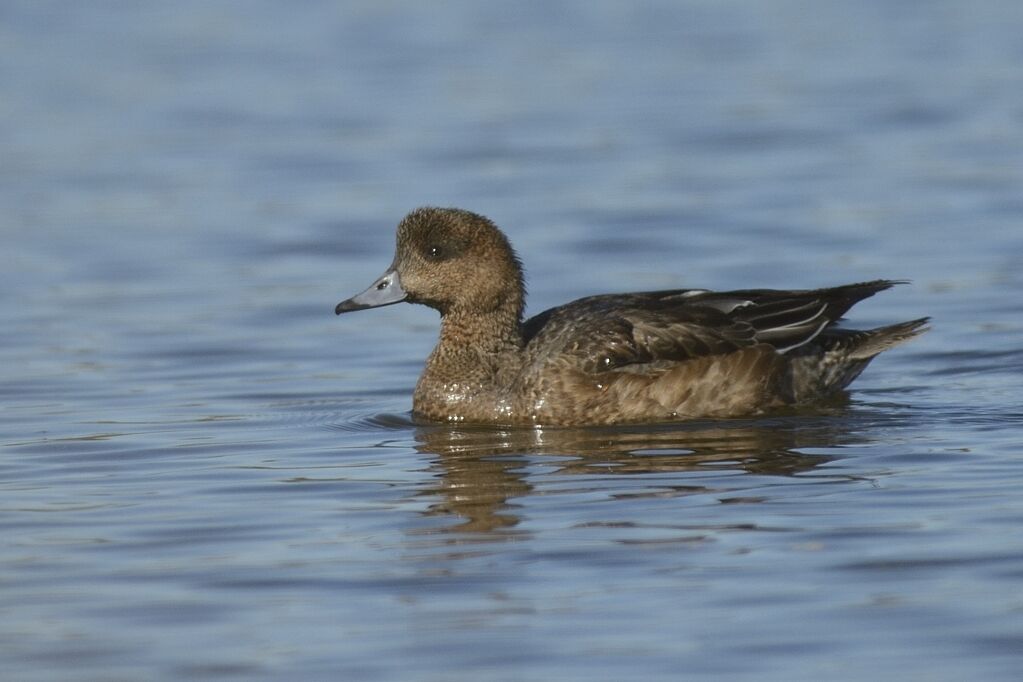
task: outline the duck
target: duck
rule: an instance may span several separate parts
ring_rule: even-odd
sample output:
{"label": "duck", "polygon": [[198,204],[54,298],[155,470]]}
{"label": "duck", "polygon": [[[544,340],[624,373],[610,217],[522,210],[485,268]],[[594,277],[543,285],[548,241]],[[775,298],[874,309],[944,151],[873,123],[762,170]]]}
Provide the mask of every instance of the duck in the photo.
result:
{"label": "duck", "polygon": [[846,329],[838,323],[855,303],[905,281],[883,279],[809,290],[752,289],[728,291],[681,289],[587,296],[524,319],[526,289],[522,264],[505,234],[488,217],[460,208],[421,207],[409,212],[397,226],[395,255],[390,266],[367,289],[335,305],[337,315],[404,302],[429,306],[440,313],[440,334],[414,389],[412,417],[422,421],[496,425],[585,426],[649,423],[762,415],[777,409],[813,405],[841,393],[877,355],[927,332],[928,316],[867,330]]}

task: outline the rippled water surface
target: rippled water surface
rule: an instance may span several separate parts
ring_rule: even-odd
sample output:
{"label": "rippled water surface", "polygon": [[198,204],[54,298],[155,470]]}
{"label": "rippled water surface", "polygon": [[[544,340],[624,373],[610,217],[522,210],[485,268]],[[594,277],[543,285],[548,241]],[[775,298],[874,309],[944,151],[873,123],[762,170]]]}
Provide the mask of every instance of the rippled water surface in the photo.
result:
{"label": "rippled water surface", "polygon": [[[5,680],[561,680],[792,679],[1016,680],[1023,665],[1023,58],[1023,6],[1015,2],[686,2],[420,3],[24,2],[0,6],[0,368],[0,669]],[[416,424],[409,415],[411,390],[437,333],[436,313],[407,305],[334,318],[333,304],[367,286],[390,262],[395,222],[419,204],[458,205],[488,214],[508,231],[528,269],[532,313],[584,294],[675,287],[813,287],[890,276],[914,281],[861,304],[851,316],[863,326],[933,315],[933,332],[876,360],[842,403],[810,414],[614,429],[497,430]]]}

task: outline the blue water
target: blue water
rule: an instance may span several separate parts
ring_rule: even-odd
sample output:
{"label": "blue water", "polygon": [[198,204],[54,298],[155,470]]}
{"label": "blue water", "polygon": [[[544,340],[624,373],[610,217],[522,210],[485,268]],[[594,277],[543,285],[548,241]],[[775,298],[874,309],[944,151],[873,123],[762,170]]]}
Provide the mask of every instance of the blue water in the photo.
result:
{"label": "blue water", "polygon": [[[446,2],[22,2],[0,4],[0,674],[4,680],[679,680],[1017,680],[1023,665],[1023,361],[1023,5],[1016,2]],[[417,425],[410,419],[411,391],[438,329],[434,311],[405,305],[334,318],[333,305],[368,285],[390,263],[395,223],[418,204],[455,205],[488,214],[507,231],[527,267],[532,313],[585,294],[676,287],[814,287],[890,276],[914,281],[856,307],[852,320],[865,326],[933,315],[933,332],[881,357],[854,385],[847,405],[809,415],[621,429],[504,430]]]}

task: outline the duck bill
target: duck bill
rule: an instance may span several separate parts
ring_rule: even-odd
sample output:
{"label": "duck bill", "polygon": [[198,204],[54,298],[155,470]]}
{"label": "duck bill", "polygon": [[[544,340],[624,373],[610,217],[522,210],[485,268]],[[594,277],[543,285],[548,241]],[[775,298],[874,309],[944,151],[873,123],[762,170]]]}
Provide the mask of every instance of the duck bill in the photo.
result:
{"label": "duck bill", "polygon": [[386,272],[364,291],[338,304],[334,310],[337,315],[347,312],[385,306],[401,302],[407,299],[407,294],[401,285],[400,278],[396,270],[392,269]]}

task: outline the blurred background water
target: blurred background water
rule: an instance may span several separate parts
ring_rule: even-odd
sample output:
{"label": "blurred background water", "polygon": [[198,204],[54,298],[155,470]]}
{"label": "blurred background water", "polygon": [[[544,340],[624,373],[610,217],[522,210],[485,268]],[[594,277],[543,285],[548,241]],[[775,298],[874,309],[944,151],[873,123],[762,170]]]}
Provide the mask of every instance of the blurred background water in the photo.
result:
{"label": "blurred background water", "polygon": [[[0,6],[0,664],[7,680],[371,680],[1017,679],[1023,664],[1023,352],[1020,293],[1023,283],[1023,5],[1016,2],[581,2],[150,2],[5,0]],[[395,223],[419,204],[456,205],[487,214],[505,228],[527,266],[532,313],[585,294],[673,287],[815,287],[886,276],[914,280],[855,309],[860,326],[934,315],[931,334],[876,361],[854,386],[847,406],[825,414],[651,427],[512,431],[416,425],[409,416],[411,390],[438,329],[434,311],[404,305],[335,319],[333,304],[363,288],[390,263]]]}

